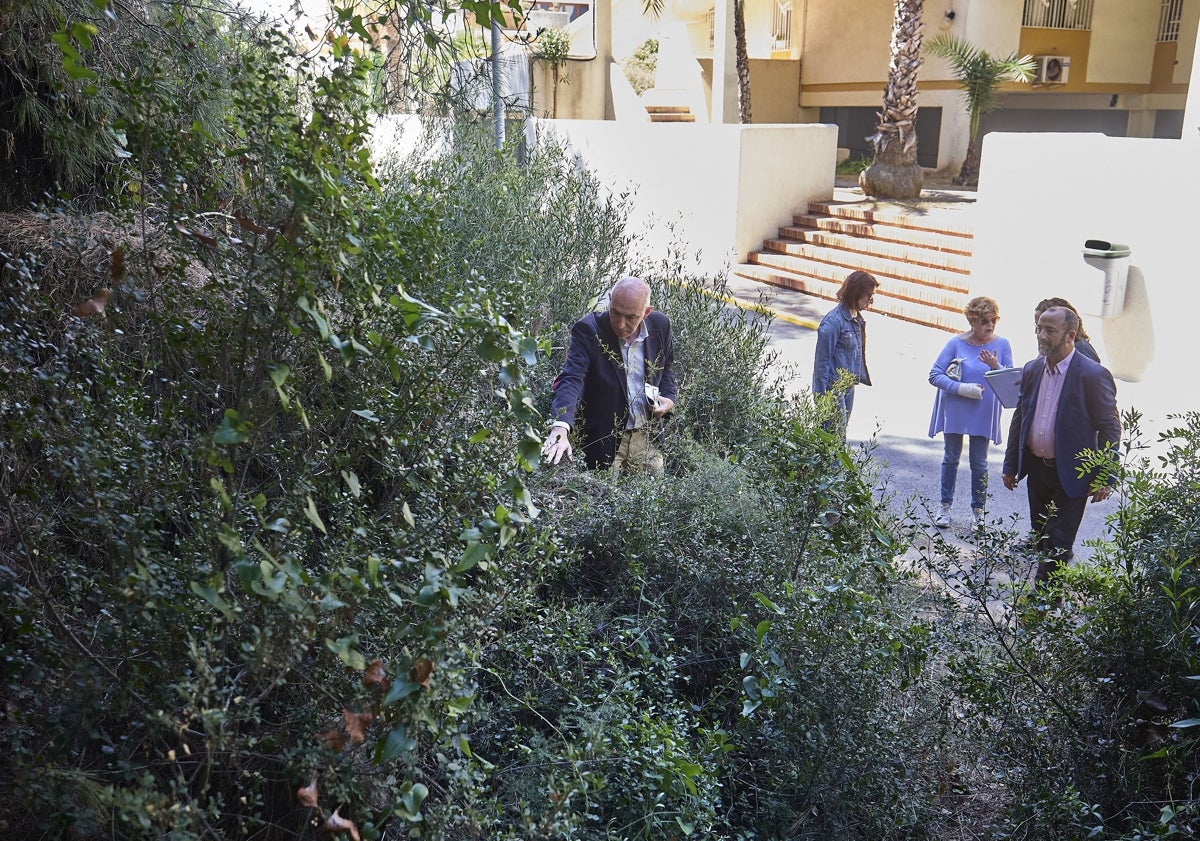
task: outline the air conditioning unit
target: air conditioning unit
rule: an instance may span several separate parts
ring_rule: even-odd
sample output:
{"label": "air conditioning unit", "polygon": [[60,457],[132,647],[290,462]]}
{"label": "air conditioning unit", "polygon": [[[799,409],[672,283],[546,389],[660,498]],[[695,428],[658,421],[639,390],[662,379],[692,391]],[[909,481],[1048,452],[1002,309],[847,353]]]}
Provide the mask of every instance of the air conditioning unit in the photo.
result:
{"label": "air conditioning unit", "polygon": [[1070,56],[1041,55],[1034,57],[1035,65],[1033,84],[1056,85],[1066,84],[1069,76]]}

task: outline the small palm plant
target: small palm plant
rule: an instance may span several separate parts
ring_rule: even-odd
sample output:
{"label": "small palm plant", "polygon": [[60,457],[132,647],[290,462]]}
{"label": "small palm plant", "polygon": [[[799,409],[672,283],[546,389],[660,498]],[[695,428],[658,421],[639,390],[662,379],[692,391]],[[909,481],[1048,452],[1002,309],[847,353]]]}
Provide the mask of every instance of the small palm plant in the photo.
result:
{"label": "small palm plant", "polygon": [[957,184],[977,184],[979,172],[979,152],[978,135],[982,115],[999,107],[998,89],[1001,82],[1029,82],[1032,78],[1035,65],[1033,58],[1027,55],[1019,57],[1014,53],[1005,58],[995,58],[966,41],[942,32],[927,43],[926,50],[931,54],[947,60],[962,89],[969,116],[969,138],[967,152],[958,176],[953,181]]}

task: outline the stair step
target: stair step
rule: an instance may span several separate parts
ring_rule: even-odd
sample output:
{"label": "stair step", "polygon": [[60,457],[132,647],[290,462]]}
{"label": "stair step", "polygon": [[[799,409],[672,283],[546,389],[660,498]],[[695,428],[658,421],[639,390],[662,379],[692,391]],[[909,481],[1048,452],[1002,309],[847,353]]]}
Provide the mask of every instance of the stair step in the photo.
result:
{"label": "stair step", "polygon": [[644,106],[648,112],[652,114],[683,114],[690,113],[690,106],[686,105],[662,105],[648,104]]}
{"label": "stair step", "polygon": [[650,121],[653,123],[695,123],[695,115],[689,113],[685,114],[677,113],[650,113]]}
{"label": "stair step", "polygon": [[[891,296],[881,287],[871,308],[871,312],[958,334],[962,329],[962,304],[952,311],[926,304]],[[752,263],[735,265],[732,270],[734,274],[753,280],[770,284],[831,300],[836,300],[836,294],[841,284],[841,278],[836,280],[779,270],[771,266]]]}
{"label": "stair step", "polygon": [[771,247],[772,243],[783,243],[779,240],[769,240],[764,243],[766,250],[753,253],[760,259],[751,256],[751,261],[786,267],[790,265],[820,267],[822,275],[837,279],[839,283],[851,271],[862,270],[873,274],[882,284],[891,281],[927,287],[931,296],[942,293],[965,294],[969,287],[968,278],[960,273],[948,272],[925,266],[872,257],[853,252],[810,246],[796,242],[785,249]]}
{"label": "stair step", "polygon": [[851,252],[880,260],[918,265],[961,274],[970,274],[969,258],[964,255],[855,236],[812,228],[785,227],[779,229],[780,238],[765,240],[763,249],[802,256],[821,249]]}
{"label": "stair step", "polygon": [[[905,277],[883,272],[872,272],[879,284],[876,295],[899,299],[945,310],[954,314],[960,321],[967,293],[964,287],[949,288],[930,285]],[[749,263],[767,267],[779,272],[788,272],[820,280],[833,286],[834,293],[854,267],[834,264],[767,252],[755,252],[750,255]]]}
{"label": "stair step", "polygon": [[780,228],[781,236],[794,236],[793,232],[809,228],[863,238],[895,243],[966,256],[970,256],[972,249],[972,240],[958,236],[946,235],[930,230],[922,230],[862,221],[842,217],[810,213],[793,215],[794,228]]}
{"label": "stair step", "polygon": [[919,216],[890,210],[881,210],[858,203],[843,203],[828,201],[810,203],[809,208],[811,213],[828,215],[844,219],[923,231],[967,239],[973,238],[973,227],[963,222],[955,211],[942,211],[932,210]]}

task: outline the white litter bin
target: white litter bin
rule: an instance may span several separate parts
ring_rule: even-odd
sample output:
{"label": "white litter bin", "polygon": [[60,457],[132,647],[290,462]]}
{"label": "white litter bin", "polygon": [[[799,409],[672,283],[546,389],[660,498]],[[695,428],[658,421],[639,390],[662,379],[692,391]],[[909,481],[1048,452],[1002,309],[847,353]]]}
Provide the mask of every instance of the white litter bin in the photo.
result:
{"label": "white litter bin", "polygon": [[1096,284],[1089,284],[1091,290],[1079,308],[1083,313],[1104,318],[1116,318],[1123,311],[1130,260],[1131,249],[1125,245],[1098,239],[1087,239],[1083,248],[1083,257],[1086,264],[1098,270],[1102,274],[1092,277]]}

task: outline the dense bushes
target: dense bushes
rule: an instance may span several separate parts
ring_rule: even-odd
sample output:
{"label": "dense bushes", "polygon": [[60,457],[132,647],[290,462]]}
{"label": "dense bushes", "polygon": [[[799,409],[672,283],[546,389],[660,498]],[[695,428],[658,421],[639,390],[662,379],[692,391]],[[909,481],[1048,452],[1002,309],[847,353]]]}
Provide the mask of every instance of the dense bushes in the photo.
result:
{"label": "dense bushes", "polygon": [[[369,159],[367,108],[378,64],[335,35],[324,58],[299,64],[279,37],[219,28],[231,52],[219,84],[181,95],[169,61],[96,80],[124,135],[123,156],[102,166],[108,191],[3,218],[0,228],[0,576],[3,707],[0,794],[5,833],[84,838],[306,838],[349,819],[363,838],[1130,838],[1193,833],[1196,507],[1194,452],[1200,419],[1184,419],[1170,469],[1155,473],[1131,463],[1116,543],[1094,566],[1071,571],[1056,592],[1018,602],[1009,583],[1029,567],[1014,535],[981,538],[970,564],[944,544],[925,554],[940,586],[919,575],[906,533],[878,503],[869,451],[852,453],[823,427],[832,407],[786,396],[769,375],[764,318],[728,314],[716,285],[676,264],[646,264],[625,227],[626,208],[546,139],[518,165],[472,123],[450,123],[417,157],[376,169]],[[537,468],[537,430],[570,323],[626,271],[644,273],[676,328],[680,394],[663,481]]]}

